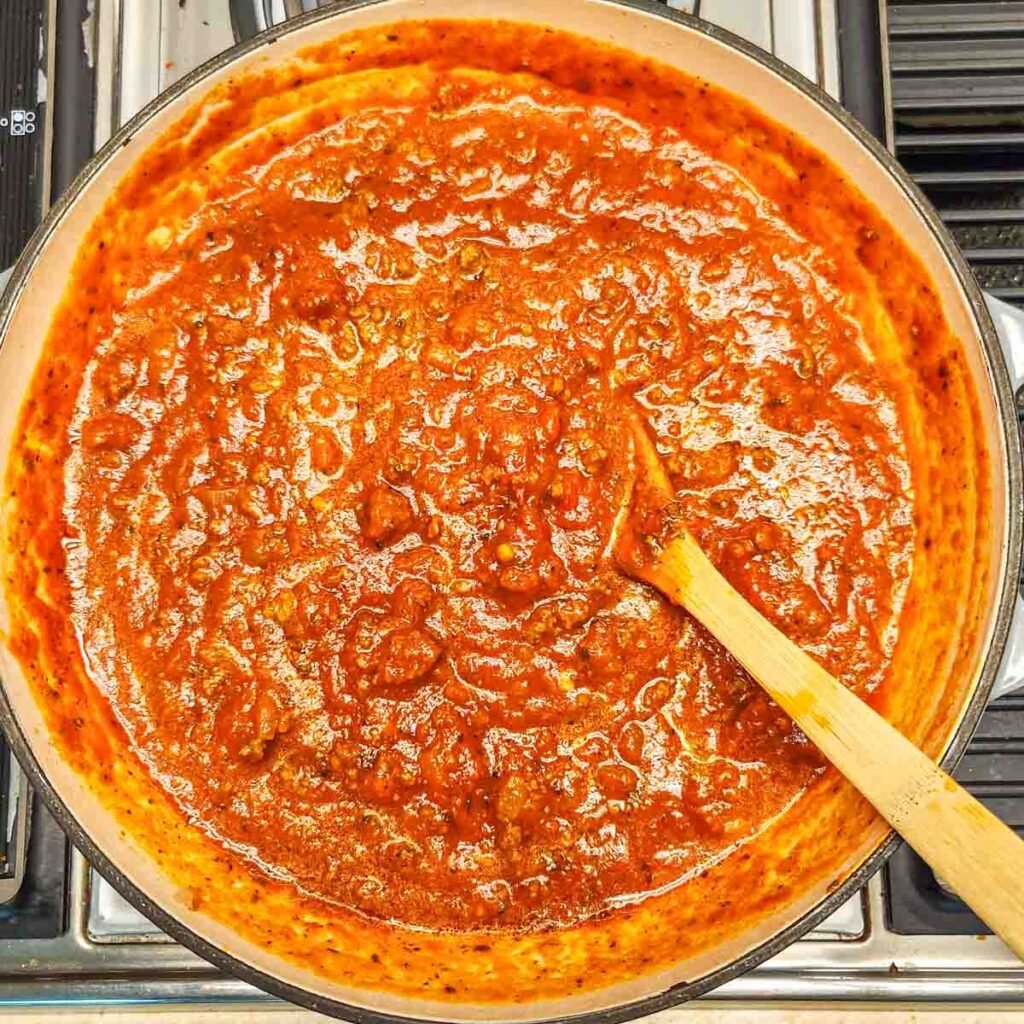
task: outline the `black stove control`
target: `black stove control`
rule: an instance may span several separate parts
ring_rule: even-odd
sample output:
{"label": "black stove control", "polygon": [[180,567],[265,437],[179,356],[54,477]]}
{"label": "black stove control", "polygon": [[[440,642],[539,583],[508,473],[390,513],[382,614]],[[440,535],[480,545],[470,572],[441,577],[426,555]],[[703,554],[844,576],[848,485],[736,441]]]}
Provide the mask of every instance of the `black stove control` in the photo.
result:
{"label": "black stove control", "polygon": [[40,41],[46,38],[45,7],[43,0],[24,0],[24,2],[0,4],[0,271],[14,262],[38,221],[42,204],[45,172],[44,143],[46,68],[46,50]]}

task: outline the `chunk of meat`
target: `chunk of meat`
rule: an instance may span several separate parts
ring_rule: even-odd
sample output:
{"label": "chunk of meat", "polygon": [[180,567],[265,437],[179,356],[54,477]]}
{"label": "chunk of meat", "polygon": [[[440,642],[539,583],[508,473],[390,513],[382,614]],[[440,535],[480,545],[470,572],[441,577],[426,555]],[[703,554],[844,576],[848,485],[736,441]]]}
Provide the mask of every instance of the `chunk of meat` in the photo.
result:
{"label": "chunk of meat", "polygon": [[398,685],[412,682],[425,676],[439,660],[442,654],[442,648],[425,632],[415,629],[397,630],[388,637],[383,644],[382,659],[378,673],[378,680],[385,685]]}
{"label": "chunk of meat", "polygon": [[407,533],[413,521],[414,511],[408,497],[388,485],[376,485],[371,490],[365,503],[363,529],[365,536],[373,542],[380,544],[395,540]]}

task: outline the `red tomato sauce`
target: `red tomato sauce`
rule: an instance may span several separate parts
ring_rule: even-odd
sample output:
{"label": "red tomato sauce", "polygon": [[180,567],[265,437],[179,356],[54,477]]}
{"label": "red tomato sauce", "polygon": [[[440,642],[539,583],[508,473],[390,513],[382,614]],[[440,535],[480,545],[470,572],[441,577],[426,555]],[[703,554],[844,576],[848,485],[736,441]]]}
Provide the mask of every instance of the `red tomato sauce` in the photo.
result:
{"label": "red tomato sauce", "polygon": [[[62,450],[62,536],[68,607],[92,681],[110,702],[131,744],[187,817],[258,869],[360,914],[433,929],[536,929],[575,923],[683,882],[747,841],[791,806],[824,766],[802,735],[704,630],[646,586],[624,577],[608,554],[612,527],[624,503],[621,405],[635,402],[657,441],[690,528],[733,585],[807,650],[862,693],[883,681],[897,638],[915,543],[909,462],[892,379],[850,311],[834,261],[732,165],[727,122],[636,110],[627,58],[556,79],[459,70],[455,53],[428,66],[416,47],[389,60],[406,69],[374,84],[361,104],[313,108],[248,139],[227,177],[195,171],[200,185],[135,237],[105,236],[79,267],[65,322],[83,325],[63,375],[40,374],[29,405]],[[779,182],[801,181],[816,158],[800,150],[779,159]],[[105,244],[124,253],[112,292]],[[810,175],[803,201],[828,204]],[[33,489],[25,485],[17,500],[33,516]],[[720,112],[740,102],[711,94]]]}

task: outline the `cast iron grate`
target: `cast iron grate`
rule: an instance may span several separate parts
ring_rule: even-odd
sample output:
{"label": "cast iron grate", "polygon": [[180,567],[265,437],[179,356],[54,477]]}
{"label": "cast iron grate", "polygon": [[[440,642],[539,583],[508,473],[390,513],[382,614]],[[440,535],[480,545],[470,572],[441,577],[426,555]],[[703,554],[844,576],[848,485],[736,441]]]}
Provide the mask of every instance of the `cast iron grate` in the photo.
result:
{"label": "cast iron grate", "polygon": [[896,154],[935,204],[970,261],[982,285],[998,297],[1024,305],[1024,0],[961,0],[957,2],[892,2],[887,6]]}
{"label": "cast iron grate", "polygon": [[[982,286],[1000,298],[1024,307],[1024,0],[939,2],[890,2],[887,11],[896,155],[929,196],[967,256]],[[1012,695],[994,703],[984,715],[976,735],[955,775],[1008,824],[1024,832],[1024,696]],[[989,930],[941,884],[913,852],[903,846],[885,869],[891,928],[903,934],[982,934]]]}

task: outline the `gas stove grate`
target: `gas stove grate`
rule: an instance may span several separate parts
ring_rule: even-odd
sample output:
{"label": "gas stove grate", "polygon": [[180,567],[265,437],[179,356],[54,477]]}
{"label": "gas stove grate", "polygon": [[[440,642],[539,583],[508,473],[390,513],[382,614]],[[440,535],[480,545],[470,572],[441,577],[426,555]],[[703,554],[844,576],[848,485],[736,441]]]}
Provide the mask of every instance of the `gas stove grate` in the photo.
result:
{"label": "gas stove grate", "polygon": [[887,8],[896,153],[935,204],[972,265],[982,286],[998,297],[1024,305],[1024,0],[1001,2],[964,1],[927,3],[891,2]]}

